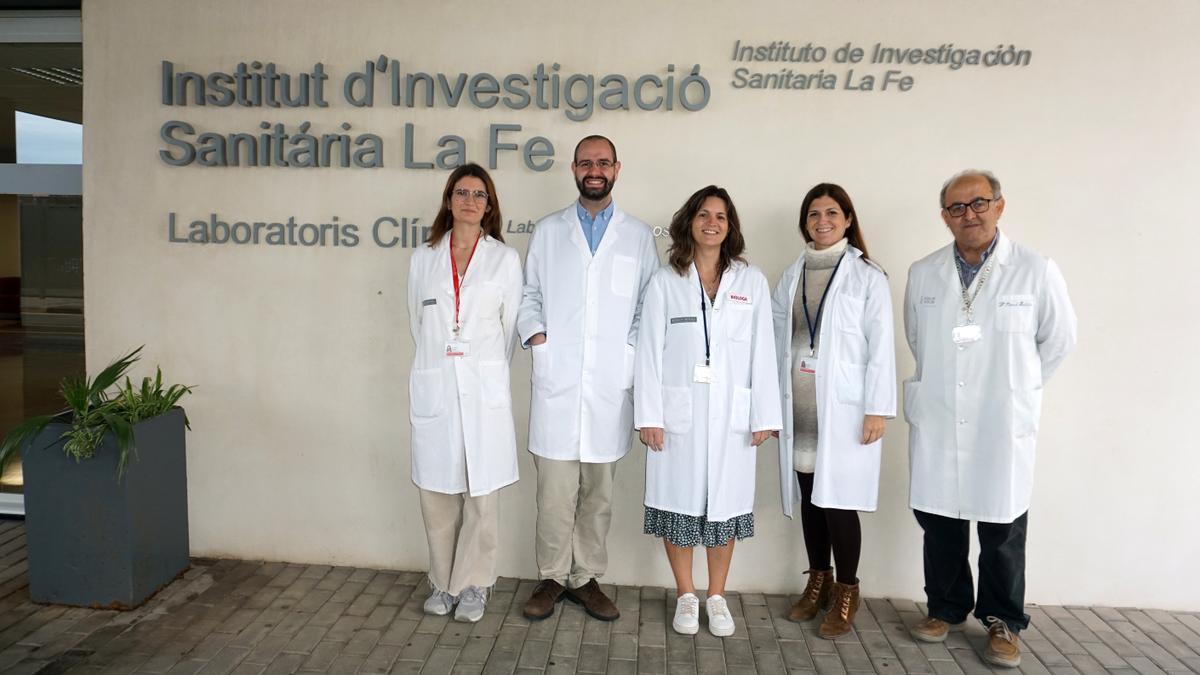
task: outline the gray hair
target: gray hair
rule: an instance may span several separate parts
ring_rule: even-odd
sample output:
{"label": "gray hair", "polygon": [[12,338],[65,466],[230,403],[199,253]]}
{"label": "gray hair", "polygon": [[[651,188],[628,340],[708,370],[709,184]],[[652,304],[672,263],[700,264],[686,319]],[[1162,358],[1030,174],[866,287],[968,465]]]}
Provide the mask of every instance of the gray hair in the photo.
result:
{"label": "gray hair", "polygon": [[992,172],[987,170],[969,169],[958,172],[945,181],[941,189],[939,196],[939,208],[945,208],[945,196],[949,187],[960,179],[970,177],[981,177],[987,180],[993,193],[993,199],[1000,199],[1002,195],[1000,182]]}

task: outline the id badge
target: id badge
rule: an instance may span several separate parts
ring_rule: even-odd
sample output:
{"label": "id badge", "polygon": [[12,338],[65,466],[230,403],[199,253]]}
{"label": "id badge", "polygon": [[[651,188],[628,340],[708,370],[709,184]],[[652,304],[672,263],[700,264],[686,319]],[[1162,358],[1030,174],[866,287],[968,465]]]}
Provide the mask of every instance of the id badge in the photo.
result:
{"label": "id badge", "polygon": [[694,382],[699,383],[710,383],[714,381],[712,369],[710,365],[697,364],[694,368]]}
{"label": "id badge", "polygon": [[799,359],[796,370],[800,373],[810,375],[816,375],[818,359],[816,356],[803,356]]}
{"label": "id badge", "polygon": [[448,340],[445,347],[445,356],[450,357],[461,357],[469,355],[470,351],[469,341],[457,339]]}
{"label": "id badge", "polygon": [[979,341],[982,337],[982,329],[980,325],[976,324],[971,325],[957,326],[952,330],[952,339],[955,344],[964,344]]}

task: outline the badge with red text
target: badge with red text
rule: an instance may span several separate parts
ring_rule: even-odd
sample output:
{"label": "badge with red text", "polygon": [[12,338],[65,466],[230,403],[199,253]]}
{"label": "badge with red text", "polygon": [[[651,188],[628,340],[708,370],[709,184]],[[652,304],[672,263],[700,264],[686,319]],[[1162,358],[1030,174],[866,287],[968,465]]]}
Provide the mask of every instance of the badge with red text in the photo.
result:
{"label": "badge with red text", "polygon": [[465,340],[453,339],[446,342],[445,356],[450,357],[463,357],[469,355],[470,351],[470,343]]}
{"label": "badge with red text", "polygon": [[809,375],[815,375],[816,373],[818,360],[816,356],[803,356],[799,358],[796,368],[796,371],[802,374]]}

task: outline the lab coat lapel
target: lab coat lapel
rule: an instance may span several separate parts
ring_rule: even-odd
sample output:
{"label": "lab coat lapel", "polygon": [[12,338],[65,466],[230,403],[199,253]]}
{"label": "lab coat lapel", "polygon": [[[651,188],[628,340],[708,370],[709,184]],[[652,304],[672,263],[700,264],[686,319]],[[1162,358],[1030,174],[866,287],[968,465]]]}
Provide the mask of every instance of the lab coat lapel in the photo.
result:
{"label": "lab coat lapel", "polygon": [[592,255],[587,241],[583,234],[582,228],[582,224],[578,216],[576,203],[572,203],[563,213],[564,220],[568,223],[570,239],[580,252],[585,260],[591,261]]}
{"label": "lab coat lapel", "polygon": [[[598,247],[595,256],[599,257],[609,249],[615,246],[620,237],[620,233],[623,228],[624,213],[614,205],[612,214],[604,234]],[[577,227],[581,232],[582,226]]]}

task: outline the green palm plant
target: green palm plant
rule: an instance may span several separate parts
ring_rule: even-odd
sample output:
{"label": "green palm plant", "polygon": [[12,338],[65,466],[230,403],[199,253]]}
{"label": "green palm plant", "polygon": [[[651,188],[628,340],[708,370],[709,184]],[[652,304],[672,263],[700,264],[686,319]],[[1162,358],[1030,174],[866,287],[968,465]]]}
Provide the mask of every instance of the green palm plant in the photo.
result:
{"label": "green palm plant", "polygon": [[[176,384],[163,389],[161,369],[156,369],[155,379],[145,377],[137,388],[126,375],[127,370],[138,361],[142,346],[110,364],[93,378],[74,376],[63,378],[59,390],[68,407],[58,414],[33,417],[15,428],[0,443],[0,471],[21,448],[30,446],[35,438],[53,421],[65,421],[70,425],[59,438],[63,440],[64,451],[78,461],[92,457],[106,434],[111,433],[116,441],[118,452],[118,480],[125,474],[131,454],[136,452],[133,429],[136,423],[164,413],[174,407],[183,396],[191,392],[194,387]],[[118,384],[122,377],[126,378],[123,387]],[[185,415],[185,425],[190,428]]]}

